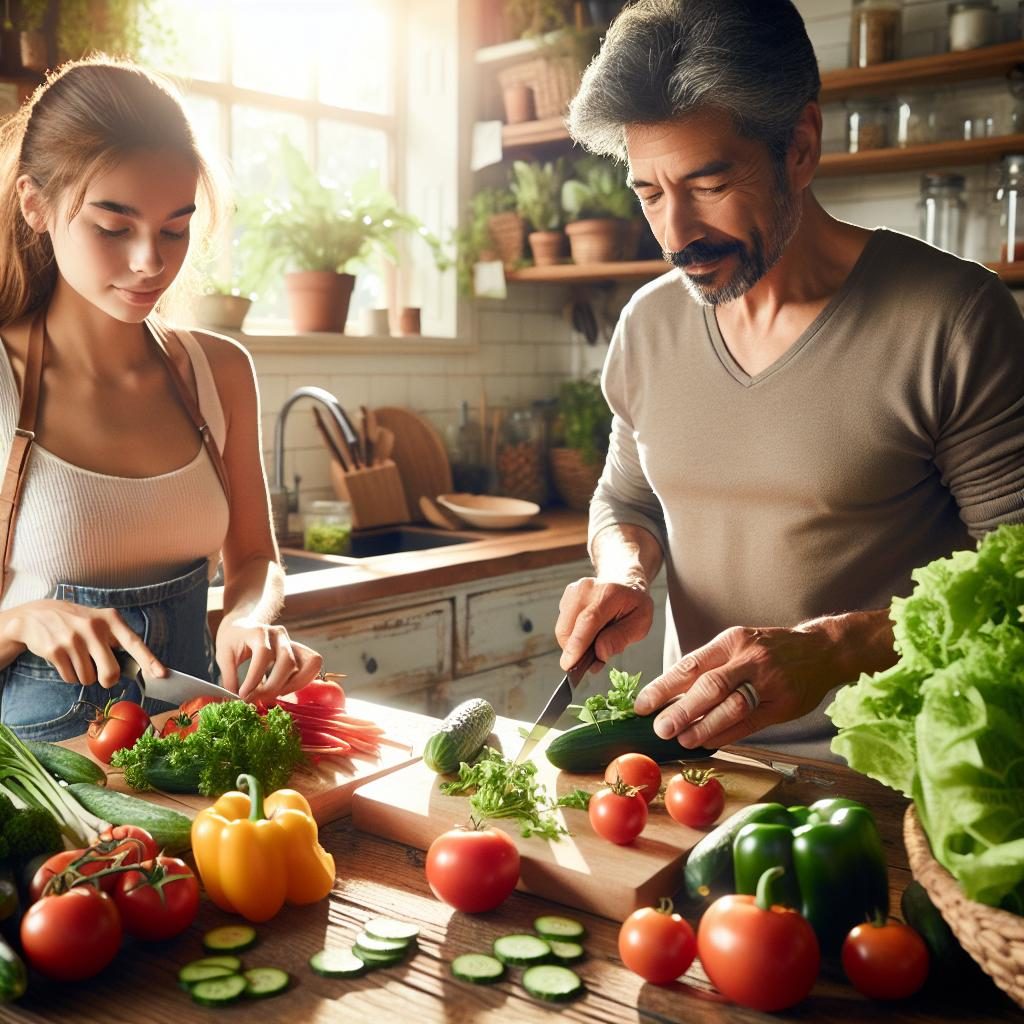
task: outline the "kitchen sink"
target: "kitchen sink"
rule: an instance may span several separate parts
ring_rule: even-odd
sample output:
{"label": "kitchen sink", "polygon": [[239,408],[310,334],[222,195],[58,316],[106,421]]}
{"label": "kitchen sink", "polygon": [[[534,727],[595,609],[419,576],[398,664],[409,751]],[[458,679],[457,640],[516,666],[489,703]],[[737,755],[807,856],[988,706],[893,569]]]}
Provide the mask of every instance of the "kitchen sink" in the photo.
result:
{"label": "kitchen sink", "polygon": [[[379,530],[352,533],[350,550],[345,557],[355,559],[411,552],[468,543],[479,539],[475,537],[414,528],[397,527]],[[282,551],[282,560],[287,574],[293,574],[318,570],[341,564],[329,557],[320,557],[311,553],[302,553]]]}

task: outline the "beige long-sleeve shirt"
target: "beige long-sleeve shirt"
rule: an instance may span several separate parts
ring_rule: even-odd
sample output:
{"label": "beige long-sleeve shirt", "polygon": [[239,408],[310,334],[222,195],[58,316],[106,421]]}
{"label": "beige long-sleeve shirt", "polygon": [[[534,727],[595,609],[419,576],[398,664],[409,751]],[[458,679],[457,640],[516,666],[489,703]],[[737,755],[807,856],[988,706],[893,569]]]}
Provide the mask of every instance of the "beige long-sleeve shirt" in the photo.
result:
{"label": "beige long-sleeve shirt", "polygon": [[[638,291],[622,313],[606,361],[602,385],[614,416],[609,457],[590,510],[590,536],[613,523],[637,524],[659,537],[665,557],[669,596],[665,667],[730,626],[791,626],[817,615],[887,607],[893,596],[910,593],[910,570],[964,546],[1002,522],[1024,522],[1024,321],[1010,293],[993,273],[901,234],[876,230],[847,280],[818,317],[776,362],[752,377],[731,358],[712,311],[694,304],[674,270]],[[749,742],[826,758],[832,726],[823,713],[827,700],[806,717],[759,732]]]}

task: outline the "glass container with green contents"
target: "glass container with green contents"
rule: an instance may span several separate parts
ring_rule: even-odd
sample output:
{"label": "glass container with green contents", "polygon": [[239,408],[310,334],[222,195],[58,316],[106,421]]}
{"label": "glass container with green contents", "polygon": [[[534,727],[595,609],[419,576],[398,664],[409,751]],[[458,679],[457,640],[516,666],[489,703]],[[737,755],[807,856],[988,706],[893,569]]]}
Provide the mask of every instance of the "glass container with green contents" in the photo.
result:
{"label": "glass container with green contents", "polygon": [[312,502],[304,517],[304,550],[333,555],[346,555],[350,549],[352,526],[351,506],[348,502],[336,500],[318,500]]}

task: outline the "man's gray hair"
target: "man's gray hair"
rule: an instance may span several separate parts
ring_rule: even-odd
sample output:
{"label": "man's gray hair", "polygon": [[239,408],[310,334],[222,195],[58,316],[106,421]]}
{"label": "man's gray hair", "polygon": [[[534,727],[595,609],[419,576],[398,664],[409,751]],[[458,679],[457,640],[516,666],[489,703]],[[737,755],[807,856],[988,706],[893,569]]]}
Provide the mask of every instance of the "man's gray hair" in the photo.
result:
{"label": "man's gray hair", "polygon": [[798,119],[806,104],[819,96],[820,80],[816,59],[802,19],[791,0],[636,0],[615,19],[599,52],[585,72],[580,89],[570,105],[568,124],[572,138],[590,151],[626,161],[625,132],[628,125],[667,123],[699,110],[716,109],[728,112],[740,134],[765,142],[777,162],[784,160]]}

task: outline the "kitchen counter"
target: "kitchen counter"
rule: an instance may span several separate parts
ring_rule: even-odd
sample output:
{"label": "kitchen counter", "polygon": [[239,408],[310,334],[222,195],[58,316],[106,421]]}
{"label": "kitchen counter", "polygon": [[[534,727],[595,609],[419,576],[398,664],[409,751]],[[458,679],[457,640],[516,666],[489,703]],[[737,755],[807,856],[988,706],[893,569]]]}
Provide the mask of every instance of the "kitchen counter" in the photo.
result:
{"label": "kitchen counter", "polygon": [[[647,984],[623,967],[616,956],[618,924],[516,892],[495,912],[471,916],[458,913],[433,898],[425,881],[423,852],[357,832],[347,817],[321,829],[321,841],[337,857],[338,879],[330,900],[307,908],[287,908],[271,922],[258,926],[259,944],[243,956],[247,966],[274,965],[291,971],[295,985],[288,993],[266,1001],[245,1002],[220,1012],[250,1021],[383,1022],[544,1021],[557,1015],[593,1024],[620,1024],[627,1021],[686,1021],[696,1024],[768,1024],[773,1021],[858,1022],[873,1019],[900,1024],[969,1020],[974,1024],[1020,1020],[1020,1011],[993,986],[978,993],[925,993],[899,1004],[874,1003],[857,994],[834,968],[827,968],[809,998],[789,1013],[766,1015],[725,1003],[712,991],[698,963],[689,969],[684,982],[662,987]],[[177,1024],[212,1020],[217,1013],[194,1005],[175,982],[179,967],[202,954],[201,933],[231,919],[204,900],[196,924],[180,938],[160,945],[127,944],[113,965],[95,980],[75,985],[41,984],[37,976],[21,1003],[0,1007],[0,1020],[42,1022],[134,1021],[140,1024]],[[587,925],[587,959],[576,968],[588,987],[585,995],[571,1004],[548,1006],[526,996],[515,968],[504,982],[489,988],[453,980],[448,966],[455,955],[488,949],[496,936],[531,929],[531,922],[542,913],[567,913]],[[910,877],[901,836],[901,823],[906,801],[896,793],[840,765],[788,757],[798,767],[773,796],[785,804],[808,803],[827,795],[845,795],[865,802],[875,814],[888,859],[892,905],[898,913],[899,896]],[[380,914],[417,922],[421,929],[418,951],[401,965],[346,982],[318,977],[308,968],[307,959],[321,947],[349,944],[365,920]],[[695,924],[699,914],[683,906],[681,911]]]}

